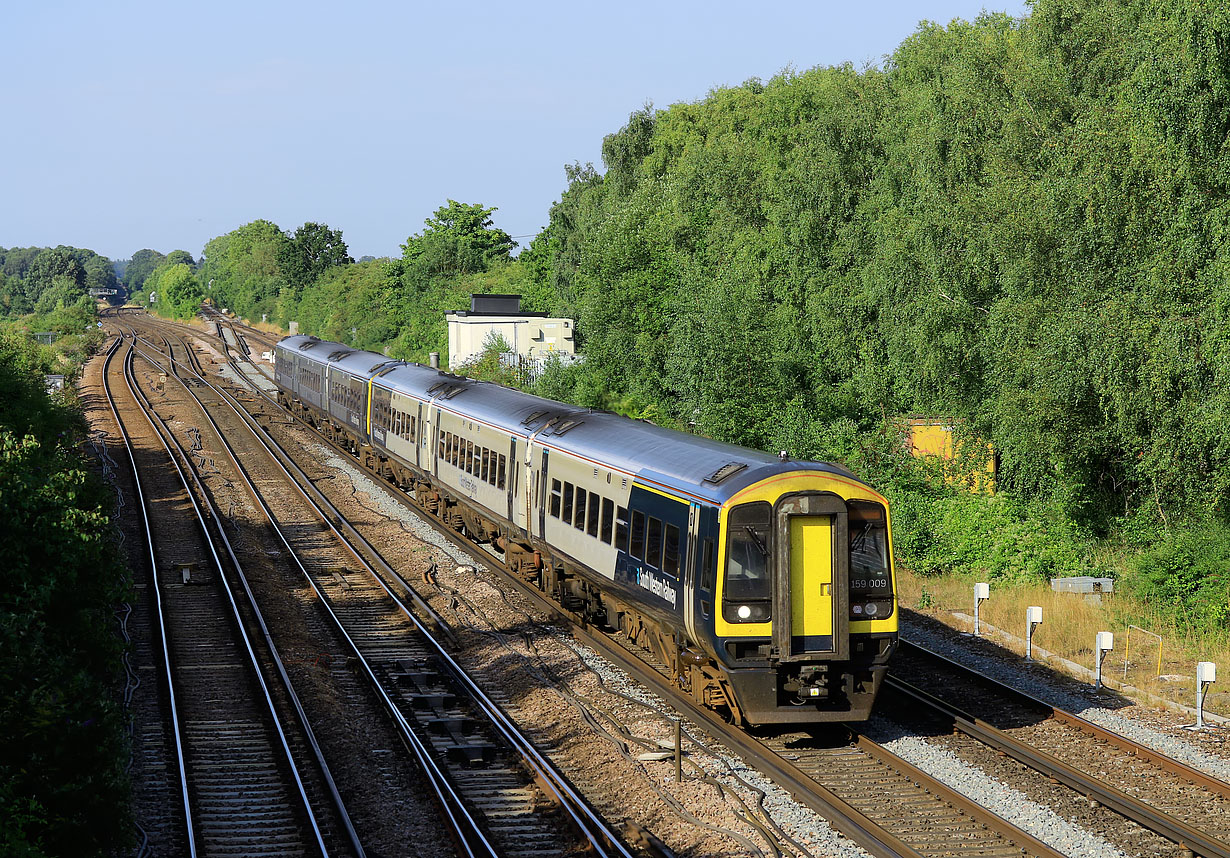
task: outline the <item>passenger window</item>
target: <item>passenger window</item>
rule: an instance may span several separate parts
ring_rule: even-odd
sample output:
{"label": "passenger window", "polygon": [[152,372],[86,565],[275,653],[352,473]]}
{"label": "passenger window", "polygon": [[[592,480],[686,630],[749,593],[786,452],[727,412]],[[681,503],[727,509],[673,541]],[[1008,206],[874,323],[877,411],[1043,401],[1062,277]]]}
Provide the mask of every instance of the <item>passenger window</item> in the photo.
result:
{"label": "passenger window", "polygon": [[481,448],[479,452],[480,458],[480,466],[481,473],[477,475],[483,482],[487,482],[490,474],[489,459],[489,451],[485,448]]}
{"label": "passenger window", "polygon": [[561,484],[559,480],[552,480],[552,488],[551,492],[549,514],[558,519],[561,513]]}
{"label": "passenger window", "polygon": [[653,516],[648,518],[648,530],[646,562],[656,568],[662,568],[662,522]]}
{"label": "passenger window", "polygon": [[662,570],[666,573],[677,577],[679,573],[679,564],[680,552],[679,539],[680,535],[677,527],[666,522],[664,537],[664,550]]}
{"label": "passenger window", "polygon": [[568,482],[564,482],[563,500],[563,505],[561,519],[568,524],[572,523],[574,486]]}
{"label": "passenger window", "polygon": [[446,460],[446,453],[447,449],[451,444],[451,435],[446,435],[445,430],[440,430],[439,450],[438,457]]}
{"label": "passenger window", "polygon": [[586,504],[587,494],[585,489],[576,486],[575,513],[575,527],[580,530],[584,531],[586,518]]}
{"label": "passenger window", "polygon": [[608,545],[612,543],[612,537],[614,513],[614,503],[609,499],[604,498],[602,502],[601,540]]}
{"label": "passenger window", "polygon": [[615,539],[615,547],[620,550],[630,554],[629,537],[628,514],[627,508],[620,506],[617,511]]}
{"label": "passenger window", "polygon": [[632,516],[630,540],[630,552],[633,557],[640,560],[645,560],[645,534],[646,526],[644,514],[638,511],[633,511]]}
{"label": "passenger window", "polygon": [[498,475],[497,488],[502,490],[506,488],[506,457],[503,453],[499,455]]}
{"label": "passenger window", "polygon": [[598,537],[600,510],[600,497],[596,494],[590,494],[587,522],[587,534],[593,537]]}

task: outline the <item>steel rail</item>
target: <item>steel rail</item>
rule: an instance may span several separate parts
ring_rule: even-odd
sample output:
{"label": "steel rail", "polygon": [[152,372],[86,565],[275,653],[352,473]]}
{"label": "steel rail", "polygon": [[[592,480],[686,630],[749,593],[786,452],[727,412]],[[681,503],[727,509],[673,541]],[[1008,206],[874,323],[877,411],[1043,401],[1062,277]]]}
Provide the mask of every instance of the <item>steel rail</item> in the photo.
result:
{"label": "steel rail", "polygon": [[[191,501],[194,512],[236,620],[240,639],[243,643],[257,683],[261,690],[281,747],[290,769],[301,802],[320,854],[326,856],[329,852],[295,760],[250,638],[245,629],[241,613],[208,527],[199,503],[189,484],[188,477],[172,451],[166,437],[175,438],[162,420],[153,410],[152,405],[141,393],[143,413],[158,436]],[[126,360],[126,379],[132,391],[132,361],[137,349],[135,341],[130,346]],[[219,528],[224,543],[229,548],[229,542]],[[293,689],[288,689],[290,696],[294,697]],[[133,395],[137,399],[138,386]],[[281,664],[274,650],[274,658]],[[242,579],[242,569],[238,572]],[[220,521],[214,511],[215,519]]]}
{"label": "steel rail", "polygon": [[917,643],[901,637],[900,642],[904,649],[911,649],[994,688],[999,693],[1046,713],[1056,720],[1077,728],[1091,736],[1107,743],[1126,753],[1133,754],[1154,764],[1174,775],[1213,793],[1230,799],[1230,784],[1209,774],[1133,741],[1126,737],[1073,713],[1050,704],[1019,689],[1011,687]]}
{"label": "steel rail", "polygon": [[[119,414],[108,376],[111,361],[124,339],[120,338],[113,343],[107,353],[102,372],[104,390],[108,404],[125,447],[141,512],[142,524],[145,532],[150,568],[151,584],[155,600],[155,614],[162,651],[170,710],[169,714],[174,740],[188,843],[188,854],[194,858],[197,854],[191,802],[189,793],[181,726],[161,595],[161,590],[157,578],[158,566],[155,549],[156,542],[151,527],[149,506],[142,486],[133,451],[132,441]],[[129,380],[125,368],[125,381]]]}
{"label": "steel rail", "polygon": [[[492,701],[381,578],[367,561],[336,528],[330,517],[305,491],[270,447],[271,439],[266,440],[267,432],[246,410],[238,406],[229,393],[213,385],[192,368],[188,368],[203,383],[221,395],[228,406],[245,422],[272,459],[338,539],[393,600],[416,627],[457,680],[465,687],[504,738],[527,762],[566,810],[600,856],[616,855],[631,858],[631,853],[606,828],[605,823],[555,767],[547,761],[496,703]],[[488,849],[494,850],[455,792],[446,774],[440,769],[412,728],[385,693],[369,664],[332,609],[327,596],[317,586],[279,530],[278,535],[367,672],[424,765],[438,772],[448,793],[461,809]],[[378,557],[378,552],[352,528],[285,451],[277,448],[299,475],[300,479],[316,493],[335,517]],[[381,560],[382,565],[419,601],[417,594],[394,570]],[[225,438],[218,432],[242,475],[243,470]],[[446,630],[448,625],[431,610],[431,614]],[[441,794],[441,800],[447,812],[448,804]]]}
{"label": "steel rail", "polygon": [[955,706],[890,675],[886,680],[886,689],[912,699],[951,720],[955,728],[988,746],[1004,753],[1021,763],[1064,784],[1072,789],[1178,844],[1182,848],[1191,849],[1206,858],[1230,858],[1230,844],[1215,839],[1170,814],[1149,805],[1112,786],[1103,783],[1057,758],[1017,740],[987,723],[964,712]]}
{"label": "steel rail", "polygon": [[[228,558],[233,566],[270,654],[270,658],[295,712],[297,720],[337,812],[356,855],[363,858],[365,851],[309,720],[291,680],[238,557],[224,529],[219,527],[219,535]],[[195,471],[190,472],[214,521],[222,522],[220,512]],[[220,437],[220,431],[202,402],[185,383],[184,388],[193,398]],[[177,442],[175,443],[186,462],[190,460]],[[150,355],[142,353],[145,359],[150,361]],[[157,361],[151,361],[156,366],[162,367]],[[171,347],[167,341],[168,354]]]}
{"label": "steel rail", "polygon": [[[373,668],[337,615],[327,595],[321,590],[276,522],[272,512],[251,480],[224,434],[210,415],[205,413],[248,489],[272,526],[275,534],[317,597],[398,727],[400,733],[422,768],[454,832],[458,843],[470,858],[477,858],[481,855],[497,858],[498,854],[434,757],[430,749],[385,691]],[[166,355],[172,365],[182,365],[171,355]],[[194,369],[188,367],[189,371],[201,379]],[[474,851],[476,844],[482,852]],[[220,395],[220,390],[210,385]],[[195,395],[185,384],[186,390]]]}

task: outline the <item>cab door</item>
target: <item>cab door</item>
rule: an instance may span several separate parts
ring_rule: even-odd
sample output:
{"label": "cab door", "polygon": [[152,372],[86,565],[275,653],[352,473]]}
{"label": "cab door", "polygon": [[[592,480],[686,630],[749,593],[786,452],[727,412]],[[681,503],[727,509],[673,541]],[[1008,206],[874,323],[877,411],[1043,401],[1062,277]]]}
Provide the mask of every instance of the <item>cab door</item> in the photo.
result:
{"label": "cab door", "polygon": [[844,500],[828,492],[787,496],[778,502],[775,512],[777,570],[788,570],[788,575],[777,574],[774,579],[773,631],[775,650],[787,661],[813,658],[844,659],[849,655],[848,627],[848,515]]}

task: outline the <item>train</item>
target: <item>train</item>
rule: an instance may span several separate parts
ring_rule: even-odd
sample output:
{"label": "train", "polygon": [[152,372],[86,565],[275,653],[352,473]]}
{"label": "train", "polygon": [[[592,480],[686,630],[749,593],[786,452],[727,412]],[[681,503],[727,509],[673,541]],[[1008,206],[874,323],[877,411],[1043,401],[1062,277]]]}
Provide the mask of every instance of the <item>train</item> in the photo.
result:
{"label": "train", "polygon": [[460,535],[490,547],[510,574],[534,585],[579,621],[625,635],[699,704],[716,709],[733,722],[747,726],[864,720],[869,716],[899,636],[889,506],[885,498],[842,466],[774,456],[603,411],[582,408],[306,335],[292,335],[275,345],[274,376],[280,402]]}

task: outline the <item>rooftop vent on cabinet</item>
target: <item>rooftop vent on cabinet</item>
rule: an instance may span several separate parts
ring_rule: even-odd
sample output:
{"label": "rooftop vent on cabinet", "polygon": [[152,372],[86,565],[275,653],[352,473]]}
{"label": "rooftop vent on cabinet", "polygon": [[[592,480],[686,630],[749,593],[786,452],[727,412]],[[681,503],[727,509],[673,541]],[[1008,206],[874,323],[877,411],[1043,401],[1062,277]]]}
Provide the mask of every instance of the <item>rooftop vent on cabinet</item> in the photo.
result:
{"label": "rooftop vent on cabinet", "polygon": [[353,353],[351,350],[341,349],[333,352],[328,356],[328,360],[333,361],[337,361],[348,356]]}
{"label": "rooftop vent on cabinet", "polygon": [[531,415],[521,422],[521,425],[526,426],[533,423],[546,415],[548,411],[540,410],[532,413]]}
{"label": "rooftop vent on cabinet", "polygon": [[585,421],[571,420],[566,420],[554,429],[552,434],[556,436],[562,435],[583,423]]}
{"label": "rooftop vent on cabinet", "polygon": [[704,478],[704,482],[718,484],[747,467],[746,463],[732,462],[719,468],[715,472]]}

